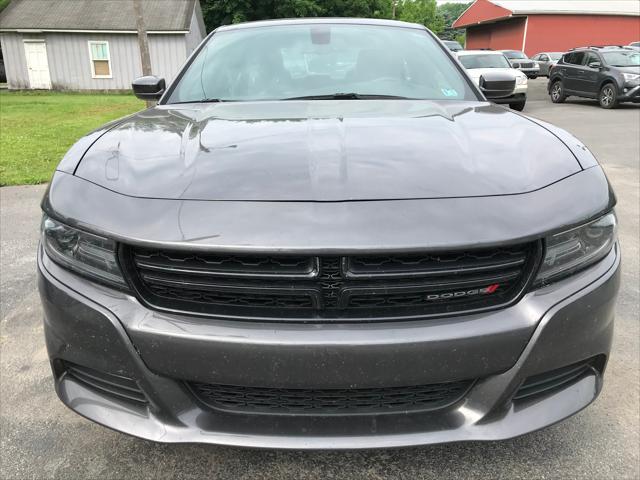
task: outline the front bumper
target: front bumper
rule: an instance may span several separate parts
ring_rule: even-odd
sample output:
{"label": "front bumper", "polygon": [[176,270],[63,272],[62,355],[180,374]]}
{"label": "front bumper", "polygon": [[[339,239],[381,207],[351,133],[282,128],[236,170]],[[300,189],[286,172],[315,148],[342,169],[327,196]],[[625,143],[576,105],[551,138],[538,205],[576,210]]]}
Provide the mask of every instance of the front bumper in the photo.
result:
{"label": "front bumper", "polygon": [[514,94],[508,97],[493,99],[491,101],[497,104],[509,104],[526,103],[527,95],[526,97],[526,92],[518,92],[517,89],[514,92]]}
{"label": "front bumper", "polygon": [[633,86],[625,85],[618,98],[622,102],[627,102],[640,103],[640,85]]}
{"label": "front bumper", "polygon": [[[619,255],[617,246],[605,260],[575,276],[526,295],[519,303],[501,311],[443,319],[381,324],[264,324],[233,322],[163,314],[147,310],[131,296],[86,281],[54,265],[41,251],[38,256],[39,286],[44,308],[46,341],[54,373],[56,390],[61,400],[80,415],[121,432],[160,442],[195,442],[254,447],[304,449],[344,449],[393,447],[470,440],[495,440],[513,437],[553,424],[581,410],[596,398],[601,388],[604,365],[564,387],[540,397],[513,402],[512,397],[525,378],[597,356],[607,358],[611,346],[615,297],[619,284]],[[184,379],[252,385],[339,387],[371,385],[407,385],[471,377],[478,379],[464,398],[453,405],[437,411],[372,415],[315,416],[303,415],[253,415],[224,412],[202,406],[185,385]],[[143,406],[105,395],[68,375],[61,366],[63,361],[135,379],[149,401]]]}
{"label": "front bumper", "polygon": [[519,70],[530,78],[536,76],[540,75],[540,68],[537,64],[536,66],[527,68],[519,67],[516,68]]}

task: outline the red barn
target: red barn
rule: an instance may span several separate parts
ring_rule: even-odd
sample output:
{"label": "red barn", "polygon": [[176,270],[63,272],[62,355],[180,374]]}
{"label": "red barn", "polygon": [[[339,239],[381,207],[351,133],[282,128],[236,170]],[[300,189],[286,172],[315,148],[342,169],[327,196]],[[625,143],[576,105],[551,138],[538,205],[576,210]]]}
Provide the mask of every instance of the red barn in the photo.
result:
{"label": "red barn", "polygon": [[564,51],[575,47],[593,45],[624,45],[640,40],[640,0],[635,0],[476,0],[453,24],[453,28],[466,28],[466,49],[488,48],[521,50],[530,56],[542,51]]}

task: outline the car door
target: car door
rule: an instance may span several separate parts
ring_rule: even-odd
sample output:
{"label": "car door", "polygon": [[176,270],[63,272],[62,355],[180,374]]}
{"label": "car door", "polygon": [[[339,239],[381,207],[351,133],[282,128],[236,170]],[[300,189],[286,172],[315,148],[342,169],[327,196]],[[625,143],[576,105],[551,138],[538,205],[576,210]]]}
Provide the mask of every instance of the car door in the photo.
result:
{"label": "car door", "polygon": [[582,74],[581,70],[583,61],[585,56],[585,52],[573,52],[570,54],[565,56],[565,62],[567,63],[562,65],[563,83],[565,91],[577,92],[581,92],[580,87],[580,78]]}
{"label": "car door", "polygon": [[598,90],[598,80],[601,72],[602,60],[598,54],[594,52],[586,52],[578,82],[580,91],[590,96],[597,96]]}
{"label": "car door", "polygon": [[548,55],[544,54],[539,54],[537,59],[540,69],[539,74],[544,76],[548,76],[550,67],[550,59]]}

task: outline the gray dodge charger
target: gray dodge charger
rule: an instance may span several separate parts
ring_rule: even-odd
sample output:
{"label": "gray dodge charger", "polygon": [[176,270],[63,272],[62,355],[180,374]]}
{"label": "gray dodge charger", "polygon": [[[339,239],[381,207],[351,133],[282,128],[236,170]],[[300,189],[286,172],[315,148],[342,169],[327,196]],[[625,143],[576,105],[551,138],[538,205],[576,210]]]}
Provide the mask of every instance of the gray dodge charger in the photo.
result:
{"label": "gray dodge charger", "polygon": [[159,442],[196,442],[266,448],[343,449],[405,446],[469,440],[495,440],[513,437],[556,423],[588,406],[600,393],[611,345],[615,301],[620,279],[620,252],[616,237],[615,197],[601,167],[586,147],[567,132],[489,102],[513,91],[513,79],[487,73],[476,86],[444,45],[423,26],[390,21],[354,19],[307,19],[250,23],[218,28],[200,45],[170,85],[151,75],[134,81],[133,90],[140,98],[159,101],[156,106],[110,123],[79,140],[62,159],[45,195],[38,267],[46,339],[57,395],[72,411],[112,429]]}

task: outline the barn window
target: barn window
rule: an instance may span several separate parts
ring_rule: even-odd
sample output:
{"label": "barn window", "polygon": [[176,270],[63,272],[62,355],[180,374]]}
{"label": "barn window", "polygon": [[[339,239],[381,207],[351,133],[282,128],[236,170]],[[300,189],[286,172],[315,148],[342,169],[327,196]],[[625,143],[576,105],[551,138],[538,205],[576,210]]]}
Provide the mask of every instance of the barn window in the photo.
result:
{"label": "barn window", "polygon": [[93,78],[112,78],[110,60],[109,45],[107,41],[89,41],[89,48],[91,65],[92,75]]}

